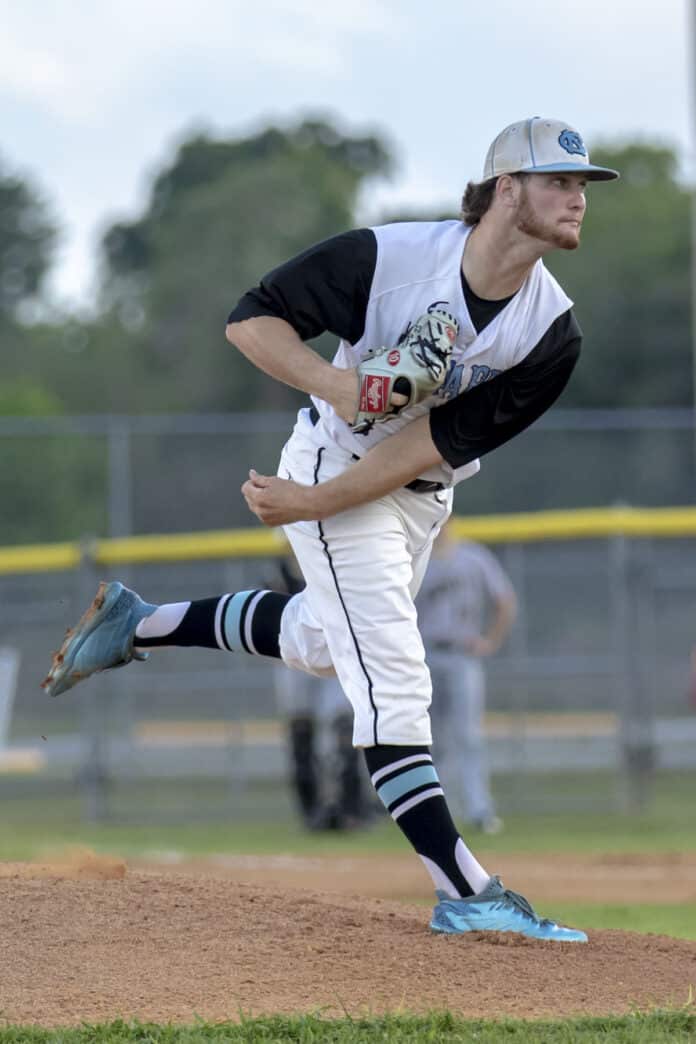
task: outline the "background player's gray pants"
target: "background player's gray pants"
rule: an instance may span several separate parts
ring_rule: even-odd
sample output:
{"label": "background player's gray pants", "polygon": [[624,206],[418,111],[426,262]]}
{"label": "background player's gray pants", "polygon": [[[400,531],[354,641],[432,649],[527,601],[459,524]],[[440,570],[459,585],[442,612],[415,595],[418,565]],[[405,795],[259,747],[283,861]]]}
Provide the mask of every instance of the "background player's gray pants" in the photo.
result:
{"label": "background player's gray pants", "polygon": [[483,717],[485,706],[485,675],[481,660],[455,652],[432,652],[428,657],[433,687],[431,718],[433,734],[433,755],[450,804],[454,812],[472,821],[489,821],[495,814],[491,790]]}

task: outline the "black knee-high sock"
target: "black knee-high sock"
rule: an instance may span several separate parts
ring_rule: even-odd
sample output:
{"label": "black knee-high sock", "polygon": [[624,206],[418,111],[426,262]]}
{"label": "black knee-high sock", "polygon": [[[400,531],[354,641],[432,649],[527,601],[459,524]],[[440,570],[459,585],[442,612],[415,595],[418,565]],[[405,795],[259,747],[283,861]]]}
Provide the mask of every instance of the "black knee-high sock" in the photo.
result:
{"label": "black knee-high sock", "polygon": [[[144,649],[160,646],[194,646],[237,651],[280,658],[279,645],[280,624],[282,613],[291,596],[267,590],[251,590],[186,603],[159,606],[154,613],[142,620],[136,631],[135,646]],[[173,627],[172,619],[177,621]]]}
{"label": "black knee-high sock", "polygon": [[437,889],[455,898],[465,897],[482,891],[489,879],[489,875],[480,865],[461,839],[450,814],[428,747],[424,746],[377,746],[365,749],[366,763],[374,786],[381,800],[425,864]]}

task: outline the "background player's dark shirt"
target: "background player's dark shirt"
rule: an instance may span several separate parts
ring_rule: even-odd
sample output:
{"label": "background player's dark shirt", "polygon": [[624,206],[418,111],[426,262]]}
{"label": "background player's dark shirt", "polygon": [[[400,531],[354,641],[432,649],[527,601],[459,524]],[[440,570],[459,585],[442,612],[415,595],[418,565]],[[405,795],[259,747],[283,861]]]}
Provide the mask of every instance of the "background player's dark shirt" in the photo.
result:
{"label": "background player's dark shirt", "polygon": [[[553,322],[536,346],[515,366],[431,409],[429,416],[431,436],[444,461],[457,468],[489,452],[522,431],[550,407],[563,390],[578,359],[582,337],[580,328],[570,308]],[[369,296],[377,259],[377,240],[370,228],[344,233],[311,247],[266,275],[257,286],[246,293],[231,313],[227,322],[238,322],[251,317],[270,316],[285,319],[305,341],[327,331],[353,345],[363,336]],[[462,286],[472,322],[479,334],[512,298],[493,301],[477,298],[462,275]]]}

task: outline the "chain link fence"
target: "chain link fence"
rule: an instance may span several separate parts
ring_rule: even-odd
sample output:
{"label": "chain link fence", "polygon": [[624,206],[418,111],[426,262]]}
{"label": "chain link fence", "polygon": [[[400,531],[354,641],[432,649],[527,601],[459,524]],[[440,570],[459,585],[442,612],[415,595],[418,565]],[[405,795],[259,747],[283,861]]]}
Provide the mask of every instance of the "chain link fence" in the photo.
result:
{"label": "chain link fence", "polygon": [[[285,736],[275,697],[275,663],[208,650],[156,649],[148,662],[101,676],[50,702],[39,688],[53,649],[93,596],[97,580],[115,575],[151,601],[164,602],[198,598],[255,586],[274,586],[278,560],[270,556],[130,565],[115,570],[94,567],[87,541],[81,567],[75,571],[0,574],[0,645],[20,658],[6,748],[0,752],[0,795],[81,795],[85,817],[92,820],[258,816],[287,810]],[[646,804],[656,771],[696,770],[696,710],[690,702],[690,650],[696,642],[696,538],[629,538],[619,535],[590,539],[503,542],[492,545],[512,579],[520,601],[519,619],[503,650],[489,663],[487,731],[496,793],[502,814],[614,806],[617,810]],[[5,426],[0,442],[5,449],[0,475],[19,474],[21,458],[54,459],[45,441],[68,439],[102,453],[98,483],[64,497],[78,515],[61,531],[36,501],[29,515],[37,539],[64,540],[87,534],[169,533],[250,525],[238,491],[249,464],[271,470],[288,426],[288,417],[244,418],[121,418],[61,421],[63,432]],[[599,445],[616,464],[613,501],[631,501],[630,492],[642,491],[639,504],[694,503],[693,427],[681,410],[671,417],[651,415],[652,428],[637,430],[613,415],[614,428],[597,426],[600,418],[571,416],[563,428],[557,412],[546,423],[485,461],[482,475],[458,488],[455,512],[464,519],[471,505],[504,511],[604,503],[605,468],[598,466]],[[659,469],[645,447],[668,445]],[[66,472],[59,470],[48,483],[63,483]],[[500,479],[515,474],[514,490]]]}

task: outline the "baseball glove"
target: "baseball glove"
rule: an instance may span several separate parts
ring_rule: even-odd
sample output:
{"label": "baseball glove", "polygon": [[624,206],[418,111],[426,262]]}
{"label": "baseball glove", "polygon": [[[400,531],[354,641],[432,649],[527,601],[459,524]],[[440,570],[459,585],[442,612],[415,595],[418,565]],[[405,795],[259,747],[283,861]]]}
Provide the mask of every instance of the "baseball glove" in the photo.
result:
{"label": "baseball glove", "polygon": [[419,317],[410,327],[398,347],[371,349],[357,367],[359,383],[359,408],[351,427],[356,434],[366,434],[376,422],[384,421],[433,394],[444,382],[451,354],[459,329],[458,321],[450,313],[435,309]]}

